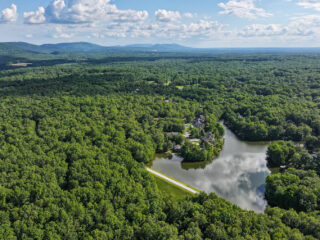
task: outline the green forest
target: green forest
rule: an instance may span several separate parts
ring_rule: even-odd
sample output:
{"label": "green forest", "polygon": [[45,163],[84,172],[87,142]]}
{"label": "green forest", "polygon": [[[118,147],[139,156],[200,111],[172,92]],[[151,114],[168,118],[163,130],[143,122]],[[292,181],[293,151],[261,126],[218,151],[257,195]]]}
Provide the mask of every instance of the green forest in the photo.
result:
{"label": "green forest", "polygon": [[[13,240],[57,240],[62,239],[105,240],[109,239],[164,240],[196,240],[201,239],[224,240],[285,240],[320,239],[320,101],[320,54],[207,54],[141,53],[79,56],[18,54],[13,57],[0,53],[0,239]],[[203,193],[181,197],[173,197],[160,190],[161,182],[145,170],[145,165],[153,159],[155,154],[179,150],[185,161],[207,161],[218,155],[223,145],[224,130],[218,121],[223,121],[240,139],[248,141],[271,141],[267,154],[268,167],[281,170],[267,177],[265,196],[269,204],[263,215],[242,209],[215,195]],[[190,137],[200,139],[199,145],[192,144],[184,135],[186,127],[198,121],[198,125],[190,130]],[[23,61],[34,63],[27,67],[14,67],[9,64]]]}

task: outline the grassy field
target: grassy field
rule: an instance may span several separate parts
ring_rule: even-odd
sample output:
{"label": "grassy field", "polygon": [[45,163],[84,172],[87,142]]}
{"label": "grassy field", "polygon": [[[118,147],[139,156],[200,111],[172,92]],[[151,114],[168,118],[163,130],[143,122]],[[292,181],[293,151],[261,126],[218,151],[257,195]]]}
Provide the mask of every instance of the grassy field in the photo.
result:
{"label": "grassy field", "polygon": [[183,189],[176,186],[169,182],[154,175],[158,187],[160,191],[171,196],[173,199],[178,200],[182,199],[189,196],[192,196],[193,194]]}
{"label": "grassy field", "polygon": [[269,169],[273,175],[274,174],[280,173],[280,168],[276,168],[278,167],[274,168],[269,168]]}

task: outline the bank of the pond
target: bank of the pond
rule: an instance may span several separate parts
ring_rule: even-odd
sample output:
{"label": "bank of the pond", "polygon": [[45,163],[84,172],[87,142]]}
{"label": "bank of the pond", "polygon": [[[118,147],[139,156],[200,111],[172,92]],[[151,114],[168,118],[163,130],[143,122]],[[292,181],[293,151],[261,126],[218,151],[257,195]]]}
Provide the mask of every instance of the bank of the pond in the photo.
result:
{"label": "bank of the pond", "polygon": [[181,157],[173,154],[172,158],[161,156],[157,156],[150,166],[153,169],[195,188],[208,193],[213,192],[235,204],[245,209],[253,210],[257,212],[263,212],[267,204],[264,198],[264,191],[265,179],[270,173],[266,163],[266,152],[268,147],[268,143],[257,143],[240,141],[225,125],[225,144],[219,156],[214,161],[203,163],[185,163]]}
{"label": "bank of the pond", "polygon": [[173,199],[175,200],[179,200],[184,199],[184,198],[193,196],[195,194],[188,192],[188,191],[181,188],[155,175],[153,175],[156,181],[158,188],[164,195],[169,196]]}
{"label": "bank of the pond", "polygon": [[183,183],[172,178],[173,177],[166,176],[166,175],[154,170],[150,168],[146,167],[146,170],[154,175],[155,175],[160,178],[172,184],[189,192],[194,194],[198,194],[200,191],[194,188],[190,187]]}

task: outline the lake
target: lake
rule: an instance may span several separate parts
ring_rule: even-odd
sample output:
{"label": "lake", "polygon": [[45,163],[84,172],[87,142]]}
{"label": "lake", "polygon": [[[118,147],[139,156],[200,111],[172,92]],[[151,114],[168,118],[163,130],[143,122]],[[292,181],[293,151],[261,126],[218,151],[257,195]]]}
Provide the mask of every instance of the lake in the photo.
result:
{"label": "lake", "polygon": [[183,159],[179,156],[175,155],[170,159],[164,156],[156,156],[155,160],[150,164],[152,168],[183,182],[191,186],[208,193],[214,192],[219,196],[235,204],[244,209],[251,210],[258,212],[263,212],[268,204],[264,199],[265,185],[265,179],[270,173],[266,163],[266,154],[269,143],[257,143],[240,141],[227,127],[223,125],[225,130],[225,140],[224,147],[219,156],[209,163],[182,163]]}

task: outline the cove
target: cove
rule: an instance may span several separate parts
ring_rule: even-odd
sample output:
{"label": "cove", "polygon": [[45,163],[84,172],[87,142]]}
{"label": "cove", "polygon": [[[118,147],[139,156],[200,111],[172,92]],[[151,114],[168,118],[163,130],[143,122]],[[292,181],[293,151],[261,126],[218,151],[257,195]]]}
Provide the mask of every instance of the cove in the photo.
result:
{"label": "cove", "polygon": [[225,199],[233,203],[246,210],[252,210],[259,213],[265,210],[267,203],[264,197],[265,187],[265,179],[270,173],[266,163],[266,154],[269,143],[257,142],[245,142],[240,140],[222,123],[225,130],[224,142],[224,146],[218,157],[211,162],[197,163],[183,163],[183,158],[175,154],[170,158],[158,154],[150,165],[154,169],[207,193],[214,192],[220,197]]}

